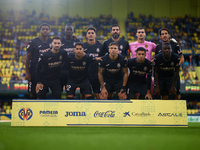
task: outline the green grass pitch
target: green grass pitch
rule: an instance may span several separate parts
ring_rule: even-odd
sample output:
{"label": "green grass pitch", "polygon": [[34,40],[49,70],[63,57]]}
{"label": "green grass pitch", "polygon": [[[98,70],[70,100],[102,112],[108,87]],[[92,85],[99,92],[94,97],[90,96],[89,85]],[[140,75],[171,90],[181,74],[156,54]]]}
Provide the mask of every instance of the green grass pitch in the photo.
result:
{"label": "green grass pitch", "polygon": [[0,122],[0,150],[144,150],[199,150],[200,130],[200,123],[189,123],[188,127],[11,127],[11,122]]}

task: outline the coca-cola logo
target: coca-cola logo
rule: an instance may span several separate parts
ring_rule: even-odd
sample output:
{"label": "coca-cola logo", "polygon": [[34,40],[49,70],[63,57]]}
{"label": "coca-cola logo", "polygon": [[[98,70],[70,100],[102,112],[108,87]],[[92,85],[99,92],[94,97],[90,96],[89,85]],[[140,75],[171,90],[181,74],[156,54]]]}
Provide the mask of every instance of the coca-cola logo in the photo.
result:
{"label": "coca-cola logo", "polygon": [[100,112],[98,109],[94,114],[95,119],[96,118],[99,117],[104,118],[111,117],[115,117],[115,111],[109,110],[105,112]]}

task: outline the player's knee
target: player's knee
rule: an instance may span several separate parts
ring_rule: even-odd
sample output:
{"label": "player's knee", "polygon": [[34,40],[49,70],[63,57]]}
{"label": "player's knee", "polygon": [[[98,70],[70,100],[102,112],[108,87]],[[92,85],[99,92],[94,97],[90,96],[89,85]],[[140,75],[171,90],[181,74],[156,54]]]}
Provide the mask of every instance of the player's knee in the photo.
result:
{"label": "player's knee", "polygon": [[67,99],[73,99],[73,97],[67,97]]}

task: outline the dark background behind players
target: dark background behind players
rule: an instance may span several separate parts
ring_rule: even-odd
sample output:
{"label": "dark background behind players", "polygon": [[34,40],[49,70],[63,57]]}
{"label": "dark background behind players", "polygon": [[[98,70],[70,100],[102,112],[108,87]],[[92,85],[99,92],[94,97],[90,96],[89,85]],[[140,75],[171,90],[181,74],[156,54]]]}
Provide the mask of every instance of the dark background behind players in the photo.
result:
{"label": "dark background behind players", "polygon": [[36,92],[35,90],[37,82],[36,81],[36,68],[40,54],[47,51],[45,50],[51,47],[50,46],[52,40],[48,37],[50,32],[50,25],[46,23],[44,23],[40,25],[40,32],[41,36],[36,38],[32,40],[31,40],[27,46],[27,52],[25,64],[26,68],[26,78],[29,82],[28,86],[28,90],[30,94],[30,98],[33,99],[37,98],[36,97]]}

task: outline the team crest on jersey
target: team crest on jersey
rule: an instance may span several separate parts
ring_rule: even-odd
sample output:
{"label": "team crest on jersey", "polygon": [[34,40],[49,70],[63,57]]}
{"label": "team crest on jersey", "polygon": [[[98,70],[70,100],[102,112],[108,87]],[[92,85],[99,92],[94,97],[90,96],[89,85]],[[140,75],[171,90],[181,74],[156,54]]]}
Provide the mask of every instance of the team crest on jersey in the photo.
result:
{"label": "team crest on jersey", "polygon": [[84,67],[86,64],[86,62],[84,60],[83,63]]}
{"label": "team crest on jersey", "polygon": [[120,45],[120,49],[123,49],[123,45]]}
{"label": "team crest on jersey", "polygon": [[144,71],[147,71],[147,67],[144,67]]}
{"label": "team crest on jersey", "polygon": [[171,66],[174,66],[174,62],[171,62]]}
{"label": "team crest on jersey", "polygon": [[61,56],[60,54],[59,59],[62,60],[62,55]]}
{"label": "team crest on jersey", "polygon": [[117,66],[119,69],[121,67],[120,63],[118,63]]}
{"label": "team crest on jersey", "polygon": [[148,46],[149,45],[145,44],[145,48],[148,48]]}
{"label": "team crest on jersey", "polygon": [[27,47],[27,49],[31,46],[28,44]]}
{"label": "team crest on jersey", "polygon": [[98,52],[100,52],[100,49],[98,48],[95,50]]}

